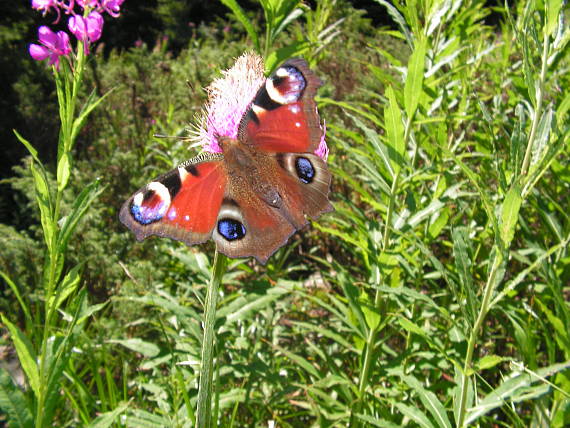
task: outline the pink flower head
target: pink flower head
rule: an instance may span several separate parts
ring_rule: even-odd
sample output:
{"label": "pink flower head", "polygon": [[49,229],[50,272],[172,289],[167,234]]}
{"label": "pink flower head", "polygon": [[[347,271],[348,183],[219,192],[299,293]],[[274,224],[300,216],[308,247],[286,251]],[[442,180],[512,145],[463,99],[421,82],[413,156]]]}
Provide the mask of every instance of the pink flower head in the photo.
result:
{"label": "pink flower head", "polygon": [[[263,72],[264,66],[262,58],[252,53],[245,53],[237,59],[233,67],[228,70],[222,72],[222,77],[214,80],[207,89],[208,95],[208,101],[201,118],[201,122],[194,131],[193,139],[206,151],[217,153],[223,152],[218,143],[219,137],[237,138],[240,122],[249,107],[258,90],[264,83],[266,79]],[[321,141],[314,153],[326,161],[329,152],[325,139],[326,128],[323,121]]]}
{"label": "pink flower head", "polygon": [[56,24],[59,20],[60,16],[60,11],[56,0],[32,0],[32,8],[42,12],[43,17],[53,8],[57,12]]}
{"label": "pink flower head", "polygon": [[51,8],[56,6],[56,0],[32,0],[32,8],[37,10],[39,11],[43,11],[44,15]]}
{"label": "pink flower head", "polygon": [[100,5],[103,10],[113,17],[118,17],[120,13],[120,8],[124,0],[100,0]]}
{"label": "pink flower head", "polygon": [[202,124],[196,131],[196,139],[205,151],[220,153],[221,149],[218,144],[218,137],[237,138],[239,124],[257,91],[265,80],[263,59],[254,54],[246,53],[239,57],[232,68],[222,72],[222,77],[214,80],[207,89],[209,101],[205,108],[202,119]]}
{"label": "pink flower head", "polygon": [[68,34],[62,31],[55,33],[46,26],[41,26],[38,31],[38,38],[41,44],[42,45],[30,44],[29,48],[29,52],[33,59],[40,61],[49,57],[49,65],[54,65],[58,70],[59,66],[59,56],[67,56],[71,51],[70,43]]}
{"label": "pink flower head", "polygon": [[93,11],[85,18],[77,15],[69,17],[68,26],[69,30],[74,34],[77,39],[85,43],[85,53],[87,53],[87,46],[89,42],[95,42],[101,37],[104,21],[102,16],[97,11]]}
{"label": "pink flower head", "polygon": [[89,8],[96,8],[98,5],[98,0],[76,0],[76,1],[80,6],[80,7],[84,9]]}

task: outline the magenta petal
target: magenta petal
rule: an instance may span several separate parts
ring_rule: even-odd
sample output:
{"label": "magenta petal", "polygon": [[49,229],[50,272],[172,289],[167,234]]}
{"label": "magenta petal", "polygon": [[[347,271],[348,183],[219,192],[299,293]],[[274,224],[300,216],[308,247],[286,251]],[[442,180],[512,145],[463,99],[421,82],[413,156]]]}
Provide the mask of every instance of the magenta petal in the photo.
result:
{"label": "magenta petal", "polygon": [[69,37],[67,33],[63,31],[59,31],[57,34],[56,50],[59,55],[63,55],[67,56],[71,51],[71,49]]}
{"label": "magenta petal", "polygon": [[38,38],[41,43],[50,49],[54,49],[56,45],[57,41],[57,37],[56,35],[49,27],[45,26],[41,26],[38,30]]}
{"label": "magenta petal", "polygon": [[30,44],[29,47],[29,52],[33,59],[39,61],[46,59],[49,55],[50,54],[50,50],[46,47],[35,44]]}
{"label": "magenta petal", "polygon": [[55,0],[32,0],[32,8],[38,10],[42,10],[47,11],[49,8],[54,6]]}
{"label": "magenta petal", "polygon": [[59,69],[59,55],[55,53],[51,53],[49,61],[49,65],[55,65],[57,69],[58,67]]}
{"label": "magenta petal", "polygon": [[79,16],[71,16],[68,21],[68,27],[71,32],[79,41],[83,41],[87,39],[87,34],[86,23],[83,17]]}
{"label": "magenta petal", "polygon": [[89,14],[89,15],[86,19],[87,29],[87,33],[90,41],[93,42],[97,41],[101,36],[104,22],[103,18],[98,12],[94,11]]}

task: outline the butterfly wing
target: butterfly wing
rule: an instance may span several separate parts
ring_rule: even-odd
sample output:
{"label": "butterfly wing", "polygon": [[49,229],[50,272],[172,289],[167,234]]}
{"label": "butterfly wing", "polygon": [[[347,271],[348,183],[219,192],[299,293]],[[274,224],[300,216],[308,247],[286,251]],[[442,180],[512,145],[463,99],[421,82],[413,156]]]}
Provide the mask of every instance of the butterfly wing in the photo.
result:
{"label": "butterfly wing", "polygon": [[120,213],[120,221],[135,233],[137,239],[142,240],[151,235],[171,238],[182,241],[189,245],[205,242],[211,237],[222,202],[227,180],[221,155],[207,154],[196,157],[158,178],[140,189],[123,204]]}
{"label": "butterfly wing", "polygon": [[267,204],[259,197],[251,187],[244,187],[236,194],[227,194],[223,199],[215,229],[212,234],[212,238],[216,243],[218,251],[230,257],[235,258],[254,256],[260,263],[265,264],[267,260],[275,251],[286,243],[289,238],[296,230],[290,222],[282,216],[278,209]]}
{"label": "butterfly wing", "polygon": [[298,58],[287,61],[283,64],[267,79],[254,98],[250,107],[241,121],[238,134],[241,141],[265,152],[305,152],[314,153],[318,147],[323,135],[314,98],[317,90],[322,84],[321,80],[309,69],[307,64],[303,59]]}
{"label": "butterfly wing", "polygon": [[211,237],[216,243],[218,250],[229,257],[243,257],[254,256],[263,264],[279,248],[284,245],[293,233],[308,223],[307,217],[315,218],[332,209],[328,199],[331,176],[324,161],[314,154],[323,137],[314,97],[321,82],[309,69],[304,59],[293,59],[280,66],[259,90],[240,123],[237,140],[225,139],[224,155],[209,154],[196,158],[155,180],[135,193],[123,206],[120,213],[120,220],[131,229],[140,241],[150,235],[166,236],[182,241],[189,245],[205,242]]}

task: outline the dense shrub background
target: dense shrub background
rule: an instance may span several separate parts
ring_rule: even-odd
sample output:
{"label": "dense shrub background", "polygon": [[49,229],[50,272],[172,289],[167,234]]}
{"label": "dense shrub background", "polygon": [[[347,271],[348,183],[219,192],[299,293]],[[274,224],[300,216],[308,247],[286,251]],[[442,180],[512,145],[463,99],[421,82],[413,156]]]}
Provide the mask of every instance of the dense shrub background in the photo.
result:
{"label": "dense shrub background", "polygon": [[[570,422],[570,294],[568,121],[569,97],[568,27],[564,22],[557,56],[541,69],[544,5],[528,1],[494,9],[480,1],[426,2],[434,8],[409,2],[397,11],[376,2],[368,14],[341,0],[327,3],[330,14],[318,13],[315,3],[277,39],[274,50],[310,37],[312,17],[324,28],[341,20],[338,34],[325,45],[313,44],[304,54],[326,83],[319,93],[319,109],[327,124],[335,212],[297,235],[263,267],[252,261],[233,261],[224,279],[218,319],[215,416],[221,426],[327,426],[455,426],[464,401],[468,423],[484,426],[567,426]],[[138,244],[117,220],[120,205],[135,189],[194,154],[184,138],[153,138],[154,133],[183,137],[205,100],[204,87],[244,51],[254,49],[250,39],[221,3],[155,0],[151,2],[125,2],[121,19],[106,24],[104,39],[90,59],[84,98],[94,87],[99,96],[113,91],[90,118],[76,145],[73,178],[61,210],[68,213],[76,194],[98,178],[104,190],[93,203],[70,244],[65,269],[81,265],[81,282],[90,304],[104,304],[77,336],[76,352],[66,364],[61,390],[64,404],[55,410],[55,425],[190,426],[194,417],[201,332],[202,305],[211,268],[212,244],[190,249],[179,243],[154,238]],[[0,138],[3,144],[0,214],[0,271],[18,286],[32,310],[42,304],[41,278],[44,260],[42,233],[28,158],[11,131],[15,129],[31,141],[52,173],[54,169],[59,115],[50,71],[27,57],[26,44],[35,40],[39,19],[25,3],[0,7],[0,67],[3,87],[0,102]],[[27,332],[40,327],[28,324],[8,285],[0,293],[0,312]],[[410,81],[412,54],[424,40],[426,48],[419,85]],[[265,23],[258,3],[243,5],[262,35]],[[58,325],[65,332],[67,314],[88,303],[73,295]],[[16,360],[8,333],[1,339],[6,362]],[[19,391],[2,368],[1,391]],[[530,168],[523,174],[527,144],[532,145]],[[472,344],[473,364],[463,366]],[[542,105],[537,107],[536,87],[541,89]],[[22,395],[33,408],[29,388]],[[4,396],[0,393],[0,406],[8,413]],[[475,328],[483,312],[482,330]]]}

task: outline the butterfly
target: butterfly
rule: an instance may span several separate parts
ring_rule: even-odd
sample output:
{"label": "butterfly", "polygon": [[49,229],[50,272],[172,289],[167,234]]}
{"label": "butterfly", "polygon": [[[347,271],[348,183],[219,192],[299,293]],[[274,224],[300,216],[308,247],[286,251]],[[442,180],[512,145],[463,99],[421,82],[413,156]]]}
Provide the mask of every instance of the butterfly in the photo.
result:
{"label": "butterfly", "polygon": [[310,69],[304,59],[297,58],[284,62],[260,87],[240,121],[237,138],[217,137],[222,153],[205,152],[189,160],[141,188],[125,202],[120,211],[120,220],[141,240],[151,235],[173,238],[189,245],[200,244],[212,238],[220,252],[231,258],[254,257],[262,264],[298,230],[308,224],[308,218],[317,219],[321,214],[334,210],[328,198],[331,180],[331,174],[325,161],[315,153],[324,137],[314,97],[322,82]]}

